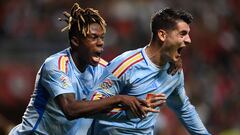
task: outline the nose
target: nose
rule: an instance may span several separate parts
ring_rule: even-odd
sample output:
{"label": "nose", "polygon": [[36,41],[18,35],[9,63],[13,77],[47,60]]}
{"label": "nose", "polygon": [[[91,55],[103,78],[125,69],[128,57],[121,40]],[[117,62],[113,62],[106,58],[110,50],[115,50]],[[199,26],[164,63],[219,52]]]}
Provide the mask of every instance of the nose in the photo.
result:
{"label": "nose", "polygon": [[185,44],[189,45],[191,43],[191,39],[189,35],[186,35],[184,39]]}
{"label": "nose", "polygon": [[104,40],[102,38],[98,38],[97,41],[97,46],[99,47],[103,47],[104,43]]}

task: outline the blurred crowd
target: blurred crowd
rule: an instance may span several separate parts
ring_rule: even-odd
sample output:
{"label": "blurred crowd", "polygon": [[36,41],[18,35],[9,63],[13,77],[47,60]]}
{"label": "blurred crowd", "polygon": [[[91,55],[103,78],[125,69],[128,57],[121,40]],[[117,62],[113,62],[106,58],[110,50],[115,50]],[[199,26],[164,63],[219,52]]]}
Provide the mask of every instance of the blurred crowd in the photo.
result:
{"label": "blurred crowd", "polygon": [[[215,135],[240,135],[240,102],[239,98],[240,94],[240,48],[239,44],[240,40],[240,0],[183,0],[179,1],[171,0],[104,0],[100,1],[94,0],[79,0],[80,6],[85,7],[92,7],[97,9],[107,22],[107,33],[105,37],[105,51],[103,56],[106,60],[110,60],[124,51],[141,47],[147,45],[151,36],[150,27],[150,19],[152,14],[156,11],[163,8],[168,7],[184,9],[193,14],[194,18],[190,33],[192,40],[192,45],[185,50],[183,58],[185,78],[186,91],[191,101],[196,107],[204,123],[211,133]],[[0,134],[6,134],[7,130],[13,125],[21,122],[21,118],[29,100],[33,89],[35,76],[38,69],[46,57],[69,46],[66,32],[61,33],[60,30],[67,24],[58,21],[58,17],[62,17],[62,11],[69,11],[75,0],[0,0],[0,7],[0,79]],[[168,107],[164,107],[156,125],[156,130],[158,135],[183,135],[187,134],[185,130]]]}

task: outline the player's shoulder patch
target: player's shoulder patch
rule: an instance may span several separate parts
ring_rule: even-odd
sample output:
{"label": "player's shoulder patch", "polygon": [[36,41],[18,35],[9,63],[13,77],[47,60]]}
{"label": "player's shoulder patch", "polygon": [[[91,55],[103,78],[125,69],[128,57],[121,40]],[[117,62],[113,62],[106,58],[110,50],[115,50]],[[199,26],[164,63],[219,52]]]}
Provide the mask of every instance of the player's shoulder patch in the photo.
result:
{"label": "player's shoulder patch", "polygon": [[59,57],[58,62],[58,69],[63,72],[66,73],[67,73],[68,69],[69,57],[68,59],[67,55],[63,55]]}
{"label": "player's shoulder patch", "polygon": [[112,73],[114,73],[112,74],[118,78],[120,78],[122,74],[124,74],[130,67],[139,62],[145,59],[143,58],[145,57],[143,57],[141,52],[138,52],[128,57],[115,68]]}
{"label": "player's shoulder patch", "polygon": [[109,63],[105,60],[101,58],[99,62],[99,64],[103,66],[104,67],[106,67],[108,64]]}

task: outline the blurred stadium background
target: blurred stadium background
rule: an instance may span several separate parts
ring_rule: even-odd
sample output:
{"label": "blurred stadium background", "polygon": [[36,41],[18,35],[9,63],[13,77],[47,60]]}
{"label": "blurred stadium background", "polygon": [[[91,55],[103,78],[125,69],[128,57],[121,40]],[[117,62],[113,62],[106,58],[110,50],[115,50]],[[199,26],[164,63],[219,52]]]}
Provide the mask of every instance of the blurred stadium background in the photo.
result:
{"label": "blurred stadium background", "polygon": [[[240,0],[183,0],[179,1],[169,0],[79,0],[80,5],[84,7],[92,7],[97,8],[106,20],[108,25],[105,40],[105,49],[104,58],[110,60],[122,52],[127,50],[145,46],[148,42],[150,38],[150,26],[149,28],[151,14],[160,9],[165,7],[182,8],[192,13],[195,19],[191,27],[192,46],[185,50],[183,58],[185,77],[186,91],[192,102],[196,107],[204,123],[211,133],[215,135],[240,135],[240,56]],[[62,12],[66,10],[69,11],[75,0],[1,0],[0,3],[0,75],[0,134],[4,135],[9,127],[21,122],[21,118],[29,100],[33,89],[36,73],[44,60],[50,55],[68,47],[67,32],[61,33],[60,29],[64,27],[66,23],[57,21],[57,17],[62,17]],[[177,120],[175,116],[170,110],[165,107],[160,116],[157,131],[157,135],[187,135],[186,131]]]}

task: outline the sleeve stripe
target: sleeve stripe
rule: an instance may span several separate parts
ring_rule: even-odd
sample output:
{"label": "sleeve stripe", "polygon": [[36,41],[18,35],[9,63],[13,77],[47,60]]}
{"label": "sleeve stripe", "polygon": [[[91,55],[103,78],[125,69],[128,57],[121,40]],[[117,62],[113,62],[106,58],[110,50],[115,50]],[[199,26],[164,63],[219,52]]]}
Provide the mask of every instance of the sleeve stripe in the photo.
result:
{"label": "sleeve stripe", "polygon": [[67,56],[60,56],[59,60],[58,61],[58,69],[63,72],[66,73],[68,69],[68,61],[69,61]]}
{"label": "sleeve stripe", "polygon": [[128,69],[133,65],[143,60],[143,58],[142,58],[138,60],[136,60],[136,61],[132,63],[123,70],[118,76],[118,78],[122,76],[122,74],[126,72],[127,68]]}
{"label": "sleeve stripe", "polygon": [[142,59],[143,61],[143,57],[141,53],[139,53],[141,52],[137,53],[133,55],[125,60],[112,72],[114,76],[116,76],[118,78],[129,68],[133,65],[141,61]]}
{"label": "sleeve stripe", "polygon": [[68,58],[65,64],[65,71],[67,74],[68,70],[68,63],[69,61]]}
{"label": "sleeve stripe", "polygon": [[60,70],[60,65],[62,57],[61,55],[58,60],[58,70]]}
{"label": "sleeve stripe", "polygon": [[123,63],[124,65],[124,61],[125,62],[138,54],[138,53],[135,54],[129,57],[120,64],[118,66],[115,70],[114,68],[113,74]]}
{"label": "sleeve stripe", "polygon": [[101,58],[99,62],[99,64],[105,67],[108,65],[108,62]]}

